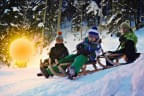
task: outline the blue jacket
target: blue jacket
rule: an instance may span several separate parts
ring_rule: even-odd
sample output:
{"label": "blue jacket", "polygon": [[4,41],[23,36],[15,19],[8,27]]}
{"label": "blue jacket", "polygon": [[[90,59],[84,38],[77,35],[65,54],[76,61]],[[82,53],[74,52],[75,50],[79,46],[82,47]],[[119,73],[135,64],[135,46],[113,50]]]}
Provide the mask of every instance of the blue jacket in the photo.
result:
{"label": "blue jacket", "polygon": [[79,44],[78,43],[77,49],[79,52],[79,54],[83,54],[87,56],[88,56],[89,60],[89,62],[94,62],[97,60],[95,60],[98,54],[98,52],[99,54],[101,50],[101,46],[100,43],[94,42],[89,42],[88,38],[85,38],[83,42]]}

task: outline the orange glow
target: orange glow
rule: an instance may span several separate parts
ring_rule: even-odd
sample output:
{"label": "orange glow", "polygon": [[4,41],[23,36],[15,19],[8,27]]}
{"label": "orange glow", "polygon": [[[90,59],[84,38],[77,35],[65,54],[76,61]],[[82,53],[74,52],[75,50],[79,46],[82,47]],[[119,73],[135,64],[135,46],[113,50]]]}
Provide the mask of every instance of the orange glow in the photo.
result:
{"label": "orange glow", "polygon": [[19,62],[20,61],[24,61],[25,62],[30,59],[31,55],[32,56],[34,52],[34,46],[32,42],[24,38],[19,38],[21,39],[18,39],[12,42],[10,46],[10,55],[12,58],[14,60]]}

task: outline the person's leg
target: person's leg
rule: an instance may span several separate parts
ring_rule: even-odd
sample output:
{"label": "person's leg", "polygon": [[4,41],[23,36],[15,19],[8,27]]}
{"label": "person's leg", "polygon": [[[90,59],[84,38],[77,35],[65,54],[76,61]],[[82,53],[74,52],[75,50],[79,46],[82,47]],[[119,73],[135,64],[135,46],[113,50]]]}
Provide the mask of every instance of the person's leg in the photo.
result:
{"label": "person's leg", "polygon": [[[106,61],[106,66],[113,66],[113,64],[111,64],[107,59]],[[109,60],[113,62],[114,58],[109,58]]]}
{"label": "person's leg", "polygon": [[[56,73],[60,73],[59,72],[58,66],[53,66],[52,68]],[[55,75],[50,71],[50,68],[48,68],[46,69],[47,73],[47,74],[51,75]]]}
{"label": "person's leg", "polygon": [[37,76],[42,76],[43,75],[47,78],[50,76],[48,75],[46,70],[48,67],[48,63],[49,59],[46,59],[43,63],[41,59],[40,62],[40,69],[41,73],[38,73]]}
{"label": "person's leg", "polygon": [[45,59],[42,63],[42,60],[40,60],[40,67],[47,68],[48,67],[50,58],[49,59]]}
{"label": "person's leg", "polygon": [[47,78],[50,76],[47,70],[47,68],[41,67],[40,68],[40,69],[43,75]]}
{"label": "person's leg", "polygon": [[88,57],[87,57],[83,55],[81,55],[77,56],[74,60],[74,61],[71,66],[71,67],[75,69],[75,73],[78,74],[80,71],[81,67],[85,64],[86,64],[87,61],[88,63]]}
{"label": "person's leg", "polygon": [[[53,66],[52,68],[54,72],[58,73],[62,73],[61,72],[58,67],[59,66]],[[47,73],[45,74],[48,74],[52,76],[53,75],[55,75],[51,72],[50,68],[47,68],[46,71]],[[65,65],[61,67],[63,68],[61,69],[66,70],[67,66],[68,65]]]}
{"label": "person's leg", "polygon": [[[42,61],[40,61],[40,69],[44,76],[47,78],[50,76],[54,76],[53,75],[48,66],[50,66],[48,65],[52,63],[50,58],[48,59],[46,59],[42,64]],[[56,71],[56,67],[54,66],[53,67]]]}
{"label": "person's leg", "polygon": [[64,63],[73,62],[77,55],[73,54],[71,55],[69,55],[59,60],[58,61],[59,64]]}
{"label": "person's leg", "polygon": [[[58,63],[60,64],[69,62],[73,62],[75,57],[78,55],[70,55],[65,57],[64,58],[59,60]],[[50,68],[46,68],[45,71],[42,72],[45,72],[46,76],[47,74],[51,75],[55,75],[51,72]],[[57,72],[55,73],[60,73],[60,71],[58,67],[59,66],[52,66],[53,71]],[[63,70],[65,70],[67,66],[66,66],[61,67],[65,69]]]}
{"label": "person's leg", "polygon": [[[113,62],[114,60],[120,59],[124,55],[120,53],[118,54],[117,52],[116,54],[111,54],[111,56],[108,57],[109,60],[106,60],[106,64],[107,66],[113,66],[113,64],[110,63]],[[111,60],[109,61],[109,60]],[[112,61],[110,62],[110,61]]]}

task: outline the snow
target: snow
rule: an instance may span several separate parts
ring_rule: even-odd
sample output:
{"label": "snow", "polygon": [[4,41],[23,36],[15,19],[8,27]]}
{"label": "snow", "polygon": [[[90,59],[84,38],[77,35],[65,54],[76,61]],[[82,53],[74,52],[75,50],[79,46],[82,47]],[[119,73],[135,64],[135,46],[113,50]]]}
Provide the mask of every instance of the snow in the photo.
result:
{"label": "snow", "polygon": [[135,31],[138,38],[138,42],[137,47],[138,50],[137,51],[141,53],[144,53],[144,46],[143,48],[144,44],[144,28],[142,28],[140,29],[136,31]]}
{"label": "snow", "polygon": [[5,8],[4,13],[8,13],[10,10],[11,9],[6,9]]}
{"label": "snow", "polygon": [[97,15],[99,10],[100,10],[100,9],[96,3],[95,1],[91,1],[91,2],[87,8],[86,7],[87,11],[87,15],[88,14],[92,12],[95,14],[93,15]]}
{"label": "snow", "polygon": [[44,79],[44,77],[36,77],[36,73],[39,71],[36,69],[12,69],[4,68],[0,70],[0,74],[1,78],[0,82],[0,88],[1,96],[36,96],[34,95],[41,96],[144,96],[144,92],[143,94],[144,88],[144,84],[143,80],[144,72],[143,68],[144,68],[143,60],[144,58],[144,54],[142,54],[140,58],[132,64],[120,66],[120,67],[113,68],[91,74],[86,76],[82,76],[82,77],[74,81],[68,80],[65,76],[64,78],[60,77],[55,77],[47,79]]}
{"label": "snow", "polygon": [[107,20],[107,24],[110,24],[115,17],[116,17],[117,13],[113,15],[112,15],[108,21]]}
{"label": "snow", "polygon": [[8,24],[6,23],[2,24],[1,22],[0,25],[3,26],[8,26]]}
{"label": "snow", "polygon": [[43,21],[42,23],[41,21],[38,25],[38,27],[44,27]]}
{"label": "snow", "polygon": [[19,12],[18,15],[23,16],[23,13]]}
{"label": "snow", "polygon": [[20,10],[16,7],[12,7],[13,12],[17,12],[15,11],[19,12]]}
{"label": "snow", "polygon": [[[0,72],[0,96],[144,96],[144,65],[144,54],[141,54],[141,55],[135,62],[130,64],[108,69],[84,76],[81,77],[76,80],[72,81],[73,80],[69,80],[65,77],[59,77],[55,76],[48,79],[46,79],[43,77],[37,77],[36,75],[39,71],[39,67],[31,67],[24,69],[1,67]],[[64,39],[65,39],[65,44],[68,48],[70,51],[70,53],[74,53],[75,47],[80,41],[81,43],[81,39],[77,38],[81,35],[77,33],[70,33],[69,29],[64,29],[66,30],[62,30]],[[107,36],[106,38],[103,38],[103,46],[105,51],[111,50],[115,50],[118,44],[118,38]],[[140,40],[143,40],[144,33],[143,35],[144,28],[137,31],[136,32],[136,33],[139,38],[138,45],[137,44],[138,50],[140,53],[144,52],[144,48],[140,47],[144,45],[142,41]],[[49,50],[52,45],[53,47],[55,42],[53,41],[49,47],[45,48],[45,50],[43,50],[46,56],[47,50]],[[87,33],[87,28],[83,28],[83,39],[86,35]],[[38,58],[40,57],[37,57],[37,61],[34,62],[37,63],[39,59]]]}
{"label": "snow", "polygon": [[18,16],[13,16],[16,18],[18,18]]}
{"label": "snow", "polygon": [[35,6],[32,10],[32,11],[36,11],[36,10],[38,7],[39,6]]}
{"label": "snow", "polygon": [[10,25],[14,27],[18,27],[18,25],[13,23],[10,23]]}

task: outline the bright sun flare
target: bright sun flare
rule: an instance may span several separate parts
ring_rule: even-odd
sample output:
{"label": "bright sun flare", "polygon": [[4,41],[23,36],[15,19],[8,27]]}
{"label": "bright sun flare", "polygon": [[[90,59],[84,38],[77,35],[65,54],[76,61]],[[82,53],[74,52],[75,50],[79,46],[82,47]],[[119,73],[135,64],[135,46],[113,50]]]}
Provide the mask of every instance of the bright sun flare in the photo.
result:
{"label": "bright sun flare", "polygon": [[29,59],[31,59],[29,58],[33,55],[34,49],[34,47],[32,42],[24,38],[19,38],[21,39],[17,39],[11,43],[10,48],[10,56],[11,56],[13,60],[18,61],[27,61]]}

